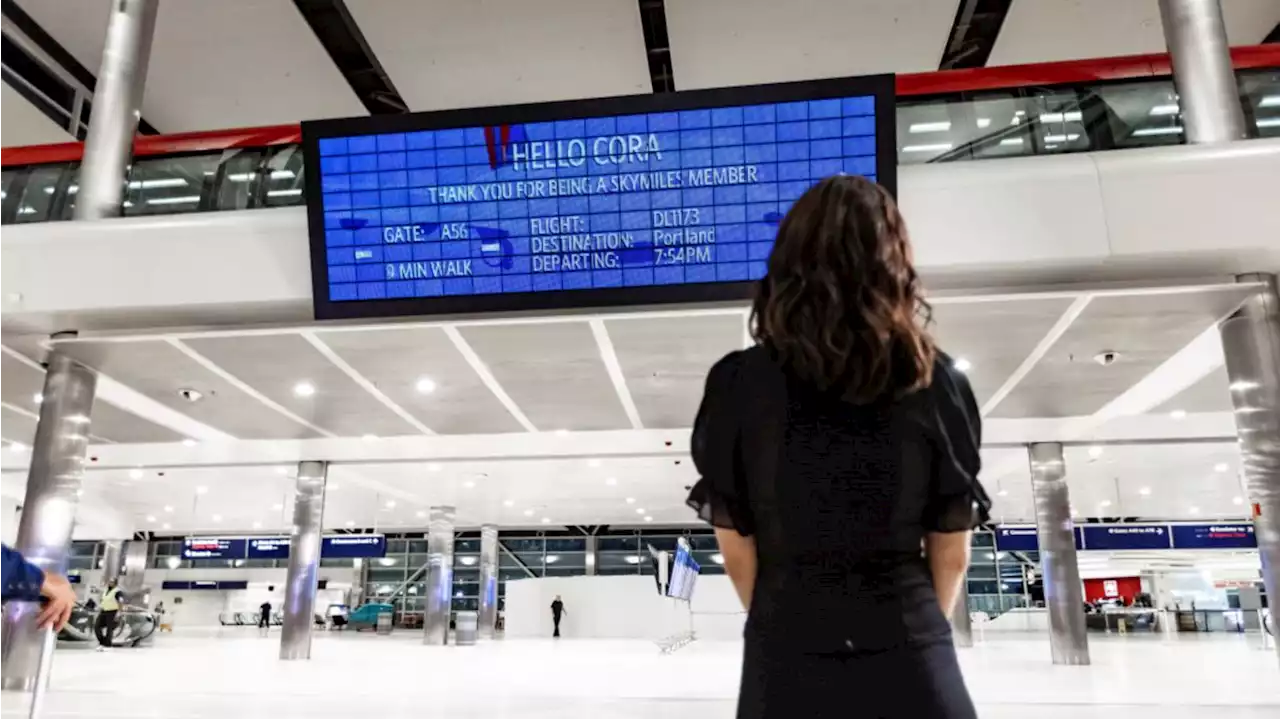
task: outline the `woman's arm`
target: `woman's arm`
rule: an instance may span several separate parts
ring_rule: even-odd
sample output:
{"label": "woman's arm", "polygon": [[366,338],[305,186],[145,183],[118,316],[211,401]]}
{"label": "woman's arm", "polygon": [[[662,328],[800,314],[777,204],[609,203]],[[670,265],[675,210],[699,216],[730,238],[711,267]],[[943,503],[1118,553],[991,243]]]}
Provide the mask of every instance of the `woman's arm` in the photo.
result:
{"label": "woman's arm", "polygon": [[715,531],[725,568],[745,609],[750,610],[757,569],[756,543],[753,537],[744,537],[735,530],[716,527]]}
{"label": "woman's arm", "polygon": [[956,532],[928,532],[925,537],[925,553],[930,569],[935,590],[944,615],[950,618],[955,606],[961,585],[965,578],[969,563],[970,543],[970,531],[960,531]]}

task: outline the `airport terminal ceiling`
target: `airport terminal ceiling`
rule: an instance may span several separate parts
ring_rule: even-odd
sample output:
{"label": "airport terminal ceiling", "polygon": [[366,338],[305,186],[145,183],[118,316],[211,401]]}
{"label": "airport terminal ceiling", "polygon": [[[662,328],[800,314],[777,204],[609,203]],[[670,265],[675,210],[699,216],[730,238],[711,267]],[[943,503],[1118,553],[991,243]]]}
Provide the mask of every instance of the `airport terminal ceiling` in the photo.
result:
{"label": "airport terminal ceiling", "polygon": [[[697,476],[687,456],[688,434],[706,370],[718,357],[747,343],[745,309],[721,307],[575,315],[86,336],[56,342],[59,348],[103,373],[90,431],[96,437],[85,492],[134,529],[166,533],[278,530],[287,525],[297,459],[323,457],[334,461],[324,521],[331,528],[421,529],[429,505],[457,504],[460,527],[495,521],[503,526],[541,528],[607,524],[619,526],[691,524],[683,496]],[[995,497],[998,522],[1033,520],[1025,442],[1064,440],[1075,509],[1080,518],[1238,519],[1247,516],[1217,321],[1237,307],[1249,287],[1231,284],[936,296],[934,301],[935,335],[966,369],[985,415],[984,480]],[[43,378],[38,363],[45,340],[11,335],[4,339],[4,495],[19,501]]]}

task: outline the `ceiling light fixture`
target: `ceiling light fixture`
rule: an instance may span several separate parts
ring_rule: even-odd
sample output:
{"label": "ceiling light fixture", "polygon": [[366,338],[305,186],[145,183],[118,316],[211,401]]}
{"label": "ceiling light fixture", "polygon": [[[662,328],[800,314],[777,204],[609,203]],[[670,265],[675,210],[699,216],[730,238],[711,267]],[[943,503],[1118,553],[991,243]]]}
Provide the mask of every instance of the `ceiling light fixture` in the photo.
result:
{"label": "ceiling light fixture", "polygon": [[550,564],[556,563],[560,559],[558,555],[551,554],[545,556],[545,563]]}
{"label": "ceiling light fixture", "polygon": [[1088,448],[1088,456],[1091,458],[1096,459],[1102,456],[1104,452],[1104,447],[1097,445],[1093,445]]}
{"label": "ceiling light fixture", "polygon": [[953,364],[954,368],[961,372],[968,372],[972,367],[972,363],[965,358],[961,357],[956,359]]}
{"label": "ceiling light fixture", "polygon": [[1002,497],[1004,497],[1008,495],[1008,490],[1002,488],[997,491],[997,496]]}
{"label": "ceiling light fixture", "polygon": [[388,509],[394,509],[397,505],[396,500],[387,500],[384,506]]}
{"label": "ceiling light fixture", "polygon": [[1189,512],[1190,514],[1195,515],[1199,514],[1200,510],[1198,506],[1193,506],[1189,508]]}
{"label": "ceiling light fixture", "polygon": [[505,499],[503,503],[504,507],[510,507],[514,506],[514,500],[509,499]]}
{"label": "ceiling light fixture", "polygon": [[[177,569],[181,564],[181,558],[177,556],[171,556],[165,561],[169,569]],[[169,529],[168,525],[166,525],[164,529]]]}
{"label": "ceiling light fixture", "polygon": [[1185,130],[1179,126],[1172,126],[1170,127],[1151,127],[1138,129],[1130,134],[1135,137],[1173,135],[1181,135]]}
{"label": "ceiling light fixture", "polygon": [[1222,462],[1224,463],[1219,463],[1214,466],[1214,470],[1219,473],[1223,473],[1227,472],[1230,468],[1228,463]]}
{"label": "ceiling light fixture", "polygon": [[1111,500],[1105,500],[1100,501],[1098,506],[1101,508],[1106,508],[1111,506]]}
{"label": "ceiling light fixture", "polygon": [[9,445],[10,450],[15,453],[21,453],[26,452],[27,448],[24,444],[15,442]]}
{"label": "ceiling light fixture", "polygon": [[477,557],[473,556],[462,556],[458,558],[459,563],[465,566],[474,566],[478,561]]}
{"label": "ceiling light fixture", "polygon": [[197,495],[203,495],[207,493],[209,489],[205,486],[197,486],[196,491],[195,489]]}
{"label": "ceiling light fixture", "polygon": [[145,202],[150,205],[167,205],[186,204],[199,202],[201,196],[195,195],[190,195],[186,196],[180,196],[156,198],[149,198]]}
{"label": "ceiling light fixture", "polygon": [[293,388],[293,392],[296,396],[305,398],[313,396],[316,392],[316,387],[308,381],[299,381]]}
{"label": "ceiling light fixture", "polygon": [[627,497],[624,501],[628,504],[633,504],[636,502],[635,498],[631,497]]}
{"label": "ceiling light fixture", "polygon": [[1239,496],[1235,496],[1231,499],[1233,504],[1238,506],[1244,503],[1243,497]]}
{"label": "ceiling light fixture", "polygon": [[354,520],[347,520],[343,523],[346,527],[351,528],[355,527],[355,523],[356,524]]}
{"label": "ceiling light fixture", "polygon": [[1151,496],[1152,490],[1148,487],[1141,487],[1138,491],[1141,496]]}
{"label": "ceiling light fixture", "polygon": [[256,521],[252,523],[252,528],[255,530],[259,530],[262,528],[262,524],[260,521]]}
{"label": "ceiling light fixture", "polygon": [[158,520],[157,519],[154,515],[148,515],[145,520],[149,523],[154,523]]}
{"label": "ceiling light fixture", "polygon": [[276,503],[272,505],[273,512],[274,511],[279,511],[283,510],[283,504],[279,503]]}
{"label": "ceiling light fixture", "polygon": [[724,556],[720,553],[716,553],[710,556],[712,562],[716,564],[723,565],[724,563]]}
{"label": "ceiling light fixture", "polygon": [[33,403],[37,404],[41,404],[44,400],[42,393],[37,392],[33,395],[32,399]]}
{"label": "ceiling light fixture", "polygon": [[635,510],[637,514],[641,514],[641,515],[645,514],[646,509],[642,508],[638,508]]}
{"label": "ceiling light fixture", "polygon": [[1280,107],[1280,95],[1268,95],[1261,98],[1258,107],[1263,108]]}
{"label": "ceiling light fixture", "polygon": [[909,127],[909,133],[914,134],[919,134],[950,131],[951,125],[951,121],[937,121],[933,122],[912,123]]}
{"label": "ceiling light fixture", "polygon": [[129,475],[130,479],[138,480],[144,478],[144,472],[140,469],[137,468],[130,470]]}
{"label": "ceiling light fixture", "polygon": [[1023,138],[1019,137],[1011,137],[1002,139],[999,144],[1002,146],[1022,146],[1024,142]]}
{"label": "ceiling light fixture", "polygon": [[1148,114],[1151,116],[1168,116],[1177,115],[1179,112],[1179,106],[1176,104],[1160,104],[1152,107]]}
{"label": "ceiling light fixture", "polygon": [[655,519],[651,516],[645,516],[643,520],[647,523],[653,522],[654,520]]}
{"label": "ceiling light fixture", "polygon": [[534,510],[530,509],[529,509],[523,511],[524,516],[528,516],[530,517],[534,515]]}
{"label": "ceiling light fixture", "polygon": [[165,505],[163,509],[164,513],[173,513],[174,509],[172,505]]}
{"label": "ceiling light fixture", "polygon": [[570,432],[568,429],[563,428],[555,430],[554,434],[558,437],[565,437],[569,436]]}
{"label": "ceiling light fixture", "polygon": [[466,488],[470,489],[475,487],[475,482],[473,481],[468,481],[470,480],[464,482],[463,486]]}
{"label": "ceiling light fixture", "polygon": [[415,387],[416,391],[422,394],[430,394],[436,390],[437,386],[435,381],[428,377],[421,377],[416,380]]}
{"label": "ceiling light fixture", "polygon": [[[171,524],[167,523],[163,523],[165,524],[162,524],[162,529],[168,531],[166,530],[171,530],[172,528]],[[175,557],[171,559],[176,559],[176,557]]]}
{"label": "ceiling light fixture", "polygon": [[425,518],[427,516],[427,512],[424,510],[417,510],[415,513],[417,517],[421,518]]}
{"label": "ceiling light fixture", "polygon": [[289,472],[289,468],[285,467],[277,467],[275,471],[277,475],[286,476]]}
{"label": "ceiling light fixture", "polygon": [[953,143],[933,143],[929,144],[908,145],[901,148],[901,152],[906,153],[915,153],[938,152],[946,151],[952,149]]}
{"label": "ceiling light fixture", "polygon": [[1182,409],[1175,409],[1170,412],[1170,417],[1175,420],[1180,420],[1184,419],[1187,415],[1186,411]]}
{"label": "ceiling light fixture", "polygon": [[992,122],[991,118],[980,117],[976,119],[976,124],[979,129],[984,129],[990,126]]}
{"label": "ceiling light fixture", "polygon": [[624,558],[624,560],[626,563],[635,565],[641,563],[641,557],[634,555],[629,555]]}
{"label": "ceiling light fixture", "polygon": [[543,524],[549,524],[551,523],[551,519],[547,517],[543,517],[541,520],[542,525]]}
{"label": "ceiling light fixture", "polygon": [[194,447],[198,445],[198,441],[192,438],[186,438],[182,440],[182,445],[189,448]]}

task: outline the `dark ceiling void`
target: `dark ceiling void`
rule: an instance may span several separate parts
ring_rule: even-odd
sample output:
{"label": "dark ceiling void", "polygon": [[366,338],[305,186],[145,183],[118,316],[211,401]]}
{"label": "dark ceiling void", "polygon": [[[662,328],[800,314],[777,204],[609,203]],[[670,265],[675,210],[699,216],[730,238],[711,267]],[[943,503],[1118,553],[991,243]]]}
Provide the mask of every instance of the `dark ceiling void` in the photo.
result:
{"label": "dark ceiling void", "polygon": [[294,0],[295,5],[358,98],[371,114],[401,114],[410,111],[371,48],[343,0]]}
{"label": "dark ceiling void", "polygon": [[1012,0],[960,0],[939,66],[939,70],[946,70],[985,67],[1010,8]]}
{"label": "dark ceiling void", "polygon": [[[29,89],[39,89],[44,96],[33,103],[60,126],[66,126],[73,109],[76,90],[58,77],[57,73],[43,65],[45,61],[34,58],[16,43],[10,42],[5,46],[4,62],[15,76],[10,78],[6,72],[6,81],[30,100]],[[4,18],[12,24],[16,31],[27,39],[62,70],[91,93],[96,89],[96,77],[20,7],[15,0],[1,0],[0,5]],[[81,113],[81,124],[76,136],[82,140],[89,121],[91,100],[86,100]],[[139,118],[138,133],[145,135],[159,135],[158,130],[143,118]],[[57,92],[50,92],[49,87],[55,87]],[[61,111],[55,110],[50,105],[56,105]]]}
{"label": "dark ceiling void", "polygon": [[1277,24],[1265,37],[1262,42],[1264,44],[1280,44],[1280,23]]}
{"label": "dark ceiling void", "polygon": [[670,52],[664,0],[639,0],[640,15],[653,91],[655,93],[673,92],[675,88]]}

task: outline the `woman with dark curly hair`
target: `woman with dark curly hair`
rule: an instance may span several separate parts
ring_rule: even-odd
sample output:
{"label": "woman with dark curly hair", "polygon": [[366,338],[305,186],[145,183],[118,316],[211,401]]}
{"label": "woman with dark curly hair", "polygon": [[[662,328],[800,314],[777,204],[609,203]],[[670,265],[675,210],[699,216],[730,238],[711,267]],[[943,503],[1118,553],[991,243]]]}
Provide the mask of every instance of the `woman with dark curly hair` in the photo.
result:
{"label": "woman with dark curly hair", "polygon": [[782,223],[752,310],[755,347],[726,356],[711,368],[693,433],[692,454],[701,476],[687,501],[715,527],[726,569],[748,613],[738,717],[884,717],[961,719],[976,716],[956,660],[948,620],[966,573],[971,529],[987,518],[990,502],[977,480],[981,421],[969,384],[926,334],[929,307],[921,296],[904,223],[892,198],[882,187],[857,176],[835,176],[816,184],[797,201]]}

